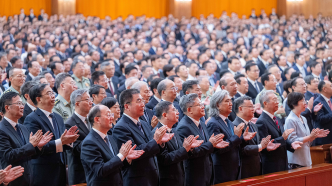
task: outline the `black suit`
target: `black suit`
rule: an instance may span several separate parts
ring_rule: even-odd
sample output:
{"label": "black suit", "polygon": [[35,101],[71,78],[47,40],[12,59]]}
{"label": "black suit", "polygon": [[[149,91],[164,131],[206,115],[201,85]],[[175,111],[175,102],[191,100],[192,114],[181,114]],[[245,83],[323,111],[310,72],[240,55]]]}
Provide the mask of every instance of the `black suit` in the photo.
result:
{"label": "black suit", "polygon": [[39,152],[38,148],[33,147],[33,146],[29,141],[30,132],[24,125],[18,124],[20,128],[22,136],[25,140],[23,142],[17,132],[11,124],[4,118],[0,123],[0,142],[1,140],[0,146],[1,166],[5,168],[9,165],[16,166],[22,166],[24,169],[23,176],[20,177],[11,182],[9,185],[27,186],[31,185],[33,177],[32,178],[32,173],[31,158]]}
{"label": "black suit", "polygon": [[212,116],[207,125],[208,132],[210,137],[212,134],[217,135],[221,133],[225,135],[223,139],[224,140],[230,143],[229,146],[221,149],[216,149],[212,155],[214,172],[214,179],[213,184],[216,184],[236,180],[238,175],[239,169],[239,161],[240,163],[239,150],[240,145],[242,142],[243,138],[240,138],[232,133],[234,130],[234,126],[232,122],[228,122],[227,125],[230,124],[230,126],[233,130],[231,132],[230,130],[221,117],[217,116],[218,117]]}
{"label": "black suit", "polygon": [[25,82],[31,81],[33,79],[30,75],[29,73],[26,78]]}
{"label": "black suit", "polygon": [[81,183],[86,183],[85,175],[83,165],[82,167],[81,159],[80,154],[81,156],[81,150],[82,142],[89,133],[89,130],[80,118],[74,113],[71,117],[66,120],[65,126],[68,131],[72,126],[77,126],[79,131],[79,137],[73,144],[73,149],[68,150],[66,151],[67,155],[68,167],[68,181],[69,185],[73,185]]}
{"label": "black suit", "polygon": [[33,175],[33,185],[42,186],[46,185],[51,186],[66,185],[66,170],[65,153],[64,155],[65,150],[71,148],[67,145],[63,145],[63,152],[57,153],[56,148],[55,140],[60,138],[62,133],[65,131],[65,128],[63,120],[61,116],[55,113],[53,113],[58,126],[59,133],[57,134],[54,129],[52,125],[46,115],[38,108],[37,108],[35,112],[30,113],[25,119],[24,124],[30,131],[34,133],[41,129],[44,134],[48,131],[52,132],[54,136],[53,137],[50,142],[45,145],[42,150],[42,154],[35,159],[32,159]]}
{"label": "black suit", "polygon": [[256,126],[257,126],[260,139],[259,138],[260,142],[265,136],[271,135],[271,139],[275,139],[274,140],[275,143],[279,143],[281,144],[276,150],[272,151],[268,151],[265,149],[261,151],[262,157],[262,173],[265,174],[271,173],[275,172],[288,170],[287,150],[291,151],[295,151],[291,149],[291,143],[288,139],[284,140],[282,136],[284,129],[283,125],[279,122],[279,129],[276,124],[273,120],[272,120],[270,116],[268,115],[263,111],[263,112],[260,116],[256,122]]}
{"label": "black suit", "polygon": [[213,145],[209,140],[209,136],[208,132],[204,123],[200,122],[204,135],[204,137],[202,133],[193,121],[189,117],[185,115],[181,120],[178,125],[176,129],[182,141],[187,137],[191,135],[199,135],[198,140],[204,140],[204,143],[200,147],[194,148],[191,152],[190,159],[185,160],[186,186],[210,186],[213,174],[212,159],[210,154],[214,151]]}
{"label": "black suit", "polygon": [[145,108],[144,111],[144,115],[139,118],[141,120],[145,122],[149,125],[150,125],[151,130],[153,129],[151,125],[151,121],[153,117],[153,115],[154,115],[152,110]]}
{"label": "black suit", "polygon": [[143,121],[141,121],[144,134],[142,132],[134,122],[130,118],[125,115],[123,115],[116,125],[113,131],[113,136],[118,146],[120,146],[130,140],[133,142],[133,145],[137,145],[136,150],[144,150],[145,152],[141,157],[131,162],[131,165],[125,165],[123,168],[123,174],[124,186],[133,186],[131,185],[140,186],[157,186],[159,181],[158,164],[156,156],[160,151],[160,147],[153,138],[153,135],[151,131],[149,126]]}
{"label": "black suit", "polygon": [[117,99],[119,100],[121,92],[125,90],[126,90],[125,84],[124,84],[118,88],[117,93]]}
{"label": "black suit", "polygon": [[[242,179],[256,176],[261,175],[261,169],[260,154],[258,145],[260,144],[258,130],[256,125],[250,122],[248,123],[251,125],[251,129],[249,128],[250,133],[251,132],[257,132],[254,138],[248,141],[244,141],[244,143],[241,143],[240,148],[240,166],[239,179]],[[244,122],[241,118],[237,117],[236,118],[233,122],[233,124],[237,126],[241,123],[245,123]],[[245,125],[245,126],[243,130],[244,132],[248,126],[249,125]],[[250,131],[252,129],[255,131]]]}
{"label": "black suit", "polygon": [[154,97],[153,95],[149,102],[145,105],[145,107],[151,110],[153,110],[154,107],[159,103]]}
{"label": "black suit", "polygon": [[[256,88],[254,86],[251,82],[248,81],[249,89],[248,87],[248,92],[245,94],[253,99],[251,100],[255,100],[257,96],[260,92],[257,92]],[[260,82],[257,82],[257,84],[259,88],[260,91],[262,91],[264,87],[263,86]]]}
{"label": "black suit", "polygon": [[114,140],[111,135],[108,135],[108,138],[113,150],[114,155],[110,149],[110,148],[97,132],[92,129],[91,128],[90,132],[82,142],[81,151],[81,158],[82,162],[85,172],[87,183],[87,185],[96,186],[122,186],[123,182],[121,172],[121,167],[123,166],[123,162],[121,160],[117,155],[119,151],[117,146]]}
{"label": "black suit", "polygon": [[[189,155],[185,148],[182,146],[182,142],[180,137],[178,133],[173,129],[174,136],[170,141],[165,143],[165,146],[157,156],[159,168],[160,176],[160,186],[184,186],[185,182],[185,178],[184,163],[183,161],[189,157]],[[157,128],[158,128],[162,127],[162,123],[158,123],[156,127]],[[154,129],[153,134],[155,131]]]}
{"label": "black suit", "polygon": [[308,101],[312,98],[310,97],[314,97],[314,101],[316,97],[317,99],[318,95],[319,94],[314,94],[308,91],[306,91],[305,95],[304,93],[305,97],[305,100]]}
{"label": "black suit", "polygon": [[26,117],[32,112],[34,111],[27,105],[29,104],[25,104],[24,109],[23,115],[18,121],[18,123],[23,124]]}
{"label": "black suit", "polygon": [[[313,109],[318,103],[322,103],[323,104],[322,108],[318,111],[316,115],[313,115],[314,121],[315,122],[314,125],[315,128],[326,129],[332,130],[332,126],[331,122],[332,118],[332,112],[328,104],[322,96],[323,95],[319,95],[315,100],[313,105]],[[316,145],[320,145],[332,143],[332,134],[330,133],[324,138],[317,138],[316,141]],[[331,97],[330,100],[331,101],[332,101]]]}
{"label": "black suit", "polygon": [[264,63],[258,58],[256,63],[260,71],[259,76],[261,76],[265,73],[266,69],[266,67]]}

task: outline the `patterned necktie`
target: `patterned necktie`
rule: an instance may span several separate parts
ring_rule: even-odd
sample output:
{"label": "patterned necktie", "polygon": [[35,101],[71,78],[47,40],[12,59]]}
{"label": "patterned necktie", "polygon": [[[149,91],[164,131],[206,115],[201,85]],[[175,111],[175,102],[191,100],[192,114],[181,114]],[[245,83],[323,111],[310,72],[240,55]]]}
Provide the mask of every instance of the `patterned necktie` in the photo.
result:
{"label": "patterned necktie", "polygon": [[105,142],[107,146],[108,146],[114,156],[114,152],[110,143],[107,135],[106,135],[104,139]]}
{"label": "patterned necktie", "polygon": [[257,82],[255,82],[255,88],[258,94],[260,91],[260,90],[258,86]]}
{"label": "patterned necktie", "polygon": [[[54,132],[55,134],[54,135],[56,139],[59,139],[61,135],[60,134],[58,126],[58,124],[54,115],[54,113],[52,113],[48,116],[52,118],[53,127],[55,132]],[[64,163],[64,156],[62,152],[58,153],[60,154],[60,158],[62,163]]]}
{"label": "patterned necktie", "polygon": [[26,143],[23,136],[19,125],[17,123],[16,126],[16,131],[23,143],[23,144],[27,144]]}
{"label": "patterned necktie", "polygon": [[330,100],[328,100],[328,104],[331,110],[332,110],[332,105]]}
{"label": "patterned necktie", "polygon": [[234,134],[234,132],[231,126],[231,122],[227,117],[226,120],[225,120],[230,131],[233,136]]}
{"label": "patterned necktie", "polygon": [[199,123],[198,127],[200,131],[200,132],[202,135],[202,139],[204,139],[204,132],[202,127],[200,123]]}
{"label": "patterned necktie", "polygon": [[112,83],[109,79],[109,84],[110,90],[113,96],[114,96],[114,91],[112,87]]}
{"label": "patterned necktie", "polygon": [[144,132],[142,128],[142,125],[138,120],[137,125],[138,127],[143,134],[144,134]]}
{"label": "patterned necktie", "polygon": [[273,119],[278,128],[279,130],[280,128],[279,124],[278,126],[278,121],[276,117],[274,115]]}

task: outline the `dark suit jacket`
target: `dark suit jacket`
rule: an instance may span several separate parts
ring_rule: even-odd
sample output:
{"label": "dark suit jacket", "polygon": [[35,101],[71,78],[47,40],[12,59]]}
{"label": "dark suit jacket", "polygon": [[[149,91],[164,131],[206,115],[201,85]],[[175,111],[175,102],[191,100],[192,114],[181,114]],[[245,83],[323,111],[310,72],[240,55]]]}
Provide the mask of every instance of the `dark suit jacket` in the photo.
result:
{"label": "dark suit jacket", "polygon": [[[243,179],[245,178],[257,176],[262,174],[261,169],[260,154],[258,145],[260,144],[258,130],[256,125],[252,123],[250,123],[250,124],[256,133],[255,137],[251,140],[247,141],[243,141],[240,146],[240,166],[239,179]],[[237,117],[236,118],[233,122],[233,124],[237,126],[243,122],[244,122],[241,118]],[[243,132],[245,131],[248,126],[249,125],[245,125]]]}
{"label": "dark suit jacket", "polygon": [[114,153],[114,156],[110,149],[105,142],[97,132],[92,129],[90,132],[82,142],[81,151],[81,158],[82,164],[84,168],[87,182],[87,185],[96,186],[110,186],[108,185],[117,186],[122,186],[123,182],[121,172],[121,167],[123,166],[123,162],[121,160],[117,155],[119,153],[118,148],[114,140],[110,134],[108,137]]}
{"label": "dark suit jacket", "polygon": [[119,82],[118,78],[117,76],[113,76],[112,79],[113,87],[114,87],[113,91],[114,93],[113,95],[109,88],[106,89],[106,93],[108,93],[110,95],[112,96],[110,97],[114,97],[114,95],[118,95],[118,90],[119,86],[118,88]]}
{"label": "dark suit jacket", "polygon": [[151,55],[155,55],[156,54],[156,50],[155,52],[152,47],[149,49],[149,54]]}
{"label": "dark suit jacket", "polygon": [[[213,184],[216,184],[229,181],[236,180],[238,175],[240,158],[239,156],[240,144],[242,143],[242,139],[235,135],[232,135],[232,133],[226,125],[222,118],[218,116],[216,117],[212,116],[207,125],[207,129],[210,137],[212,134],[217,135],[221,133],[225,135],[223,139],[224,140],[230,143],[229,146],[222,149],[216,149],[212,155],[214,171],[214,180]],[[230,122],[232,128],[233,130],[234,125]]]}
{"label": "dark suit jacket", "polygon": [[318,94],[314,94],[308,91],[304,94],[305,96],[305,100],[307,101],[311,99],[311,97],[314,97],[314,99],[318,97]]}
{"label": "dark suit jacket", "polygon": [[[246,95],[250,97],[254,100],[256,99],[256,98],[259,93],[259,91],[258,93],[256,89],[248,80],[248,84],[249,86],[248,91]],[[260,82],[257,82],[258,88],[259,86],[260,91],[263,90],[264,87],[263,86]]]}
{"label": "dark suit jacket", "polygon": [[12,167],[19,166],[23,166],[24,170],[23,176],[19,177],[8,185],[27,186],[31,185],[33,179],[32,174],[31,158],[39,152],[38,148],[33,147],[33,146],[29,141],[30,132],[24,125],[18,124],[20,127],[25,142],[23,142],[11,124],[4,118],[0,123],[0,141],[1,141],[0,145],[1,167],[7,167],[8,165],[12,165]]}
{"label": "dark suit jacket", "polygon": [[[189,154],[182,145],[182,142],[180,137],[178,133],[173,129],[174,137],[170,141],[165,143],[165,146],[157,156],[159,168],[160,176],[160,186],[184,186],[185,182],[185,178],[184,163],[183,161],[189,157]],[[157,123],[159,124],[155,127],[158,128],[162,127],[162,123]],[[155,130],[153,130],[154,134]]]}
{"label": "dark suit jacket", "polygon": [[186,186],[210,186],[211,184],[213,174],[212,159],[210,154],[214,151],[213,145],[209,140],[209,136],[208,132],[204,123],[200,122],[204,133],[203,137],[200,131],[196,125],[189,117],[185,115],[181,120],[178,125],[176,129],[182,141],[187,137],[191,135],[199,135],[198,140],[204,140],[203,144],[199,147],[195,148],[191,151],[190,158],[185,161],[185,170],[186,176],[185,180]]}
{"label": "dark suit jacket", "polygon": [[152,131],[152,129],[153,129],[151,125],[151,121],[153,116],[154,115],[152,110],[145,108],[144,113],[145,113],[145,117],[144,115],[140,117],[139,118],[139,119],[144,121],[145,122],[149,125],[150,125]]}
{"label": "dark suit jacket", "polygon": [[[43,112],[38,108],[37,108],[35,112],[30,113],[25,119],[24,124],[30,131],[34,133],[41,129],[44,134],[48,131],[52,132],[54,136],[53,137],[50,142],[45,145],[42,150],[42,154],[35,159],[32,159],[33,175],[34,180],[33,181],[33,185],[47,185],[52,186],[65,185],[66,181],[66,169],[65,164],[66,166],[65,157],[64,153],[66,149],[70,149],[70,147],[66,145],[63,145],[63,153],[56,153],[56,147],[55,140],[60,138],[59,134],[56,134],[52,125],[49,120]],[[55,113],[53,113],[58,125],[60,136],[64,132],[65,128],[63,120],[61,116]],[[62,160],[60,159],[62,155]]]}
{"label": "dark suit jacket", "polygon": [[145,105],[145,107],[151,110],[153,110],[154,107],[159,103],[154,97],[153,95],[149,102]]}
{"label": "dark suit jacket", "polygon": [[257,66],[258,66],[260,71],[259,76],[261,76],[265,73],[266,69],[266,67],[262,61],[258,58],[256,64],[257,62]]}
{"label": "dark suit jacket", "polygon": [[272,151],[268,151],[265,149],[261,151],[262,157],[262,168],[263,174],[266,174],[275,172],[288,170],[287,150],[292,151],[291,149],[291,145],[290,141],[284,139],[282,136],[284,129],[283,125],[279,122],[280,129],[279,129],[269,115],[267,115],[263,110],[263,112],[260,116],[256,122],[256,126],[257,126],[260,139],[259,138],[260,142],[265,136],[271,135],[271,139],[275,139],[274,140],[275,143],[279,143],[281,144],[276,150]]}
{"label": "dark suit jacket", "polygon": [[25,81],[28,82],[26,81],[31,81],[33,78],[29,75],[31,74],[28,74]]}
{"label": "dark suit jacket", "polygon": [[[314,122],[314,126],[315,128],[326,129],[332,130],[331,119],[332,121],[332,112],[328,104],[322,96],[323,95],[319,95],[315,100],[313,105],[313,109],[318,103],[322,103],[323,105],[323,107],[317,113],[317,115],[313,115]],[[332,143],[332,134],[330,133],[324,138],[317,138],[316,141],[316,145],[320,145]],[[330,100],[331,101],[332,101],[331,97]]]}
{"label": "dark suit jacket", "polygon": [[26,104],[25,103],[23,115],[18,121],[18,123],[23,124],[25,119],[27,116],[28,115],[32,112],[32,109]]}
{"label": "dark suit jacket", "polygon": [[82,142],[89,133],[89,130],[78,116],[74,113],[71,117],[66,120],[65,126],[68,131],[71,127],[76,125],[78,128],[79,132],[78,134],[80,135],[78,139],[73,143],[73,149],[68,150],[66,151],[67,155],[68,169],[68,181],[69,185],[73,185],[81,183],[86,183],[84,168],[83,168],[80,155],[81,155],[81,150]]}
{"label": "dark suit jacket", "polygon": [[121,92],[125,90],[126,90],[125,85],[124,83],[123,85],[118,88],[117,93],[117,99],[119,100]]}
{"label": "dark suit jacket", "polygon": [[[295,64],[291,67],[297,72],[300,72],[299,68],[295,65],[297,64]],[[308,73],[306,68],[304,68],[305,74],[308,75],[310,74]]]}
{"label": "dark suit jacket", "polygon": [[[115,72],[114,76],[120,77],[122,74],[121,69],[120,71],[120,66],[115,62],[114,61],[115,68]],[[113,79],[113,78],[112,77],[112,79]]]}
{"label": "dark suit jacket", "polygon": [[113,131],[113,136],[118,146],[120,146],[129,140],[130,140],[134,143],[131,145],[137,145],[136,150],[144,150],[145,152],[141,157],[131,162],[131,165],[125,165],[123,168],[123,174],[124,186],[130,186],[134,185],[141,186],[154,186],[158,185],[158,181],[159,176],[158,169],[158,164],[156,156],[160,151],[160,147],[153,138],[153,135],[148,125],[143,121],[141,121],[144,134],[140,131],[137,125],[129,118],[125,115],[123,115],[116,125]]}

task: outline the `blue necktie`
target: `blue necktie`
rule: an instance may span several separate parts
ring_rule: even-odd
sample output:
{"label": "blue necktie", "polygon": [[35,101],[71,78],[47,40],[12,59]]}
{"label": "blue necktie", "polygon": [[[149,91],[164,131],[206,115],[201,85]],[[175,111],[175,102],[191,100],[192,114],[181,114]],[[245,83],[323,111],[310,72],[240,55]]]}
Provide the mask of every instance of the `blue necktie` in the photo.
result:
{"label": "blue necktie", "polygon": [[257,82],[253,83],[255,84],[255,88],[257,91],[257,93],[260,93],[260,90],[257,84]]}
{"label": "blue necktie", "polygon": [[23,143],[23,144],[27,144],[26,143],[23,136],[21,132],[21,130],[18,124],[16,124],[16,131]]}
{"label": "blue necktie", "polygon": [[226,122],[228,127],[232,135],[234,135],[234,132],[231,126],[231,123],[229,119],[227,117]]}
{"label": "blue necktie", "polygon": [[[52,119],[53,127],[55,132],[54,132],[55,134],[54,135],[56,139],[59,139],[61,136],[59,131],[58,124],[55,117],[54,118],[54,113],[52,113],[49,115]],[[61,162],[64,163],[64,159],[63,154],[62,152],[58,153],[60,154]]]}
{"label": "blue necktie", "polygon": [[104,139],[104,140],[111,151],[114,156],[114,152],[111,145],[107,135],[106,136]]}
{"label": "blue necktie", "polygon": [[144,134],[144,132],[142,128],[142,125],[138,120],[137,125],[138,127],[143,134]]}
{"label": "blue necktie", "polygon": [[198,127],[202,135],[202,139],[204,140],[204,135],[205,137],[204,132],[202,128],[201,124],[199,124]]}

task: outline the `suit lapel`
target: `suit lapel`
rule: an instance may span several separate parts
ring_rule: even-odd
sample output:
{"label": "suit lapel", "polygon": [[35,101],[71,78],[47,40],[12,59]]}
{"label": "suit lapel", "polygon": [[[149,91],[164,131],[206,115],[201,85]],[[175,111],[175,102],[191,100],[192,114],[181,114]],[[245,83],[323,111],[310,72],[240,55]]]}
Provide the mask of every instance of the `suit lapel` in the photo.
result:
{"label": "suit lapel", "polygon": [[209,135],[207,130],[206,127],[205,123],[202,123],[200,119],[199,122],[200,120],[200,124],[202,127],[204,134],[205,141],[208,141],[208,137]]}
{"label": "suit lapel", "polygon": [[185,116],[187,121],[192,128],[196,131],[196,135],[199,135],[199,138],[198,139],[202,140],[206,141],[205,140],[202,136],[201,132],[200,131],[194,122],[187,116]]}
{"label": "suit lapel", "polygon": [[215,117],[219,123],[220,125],[228,135],[230,138],[232,135],[230,130],[229,132],[229,129],[226,125],[226,124],[221,117],[217,116],[219,117]]}
{"label": "suit lapel", "polygon": [[[271,125],[278,131],[279,134],[280,130],[280,129],[279,130],[276,124],[269,115],[268,116],[265,112],[261,113],[265,115],[264,116],[266,119],[270,124]],[[280,127],[280,125],[278,126]]]}
{"label": "suit lapel", "polygon": [[119,153],[118,150],[117,146],[114,140],[112,139],[114,138],[110,135],[108,135],[109,141],[112,147],[114,154],[115,155]]}
{"label": "suit lapel", "polygon": [[106,143],[101,137],[98,133],[93,130],[91,130],[91,132],[95,138],[96,138],[99,143],[100,144],[101,144],[106,151],[110,153],[109,154],[112,158],[113,156],[113,155],[110,149],[107,145]]}
{"label": "suit lapel", "polygon": [[5,119],[4,118],[3,123],[9,131],[10,132],[11,132],[14,137],[15,135],[16,141],[17,142],[15,143],[20,144],[20,146],[23,146],[24,145],[23,142],[18,135],[16,131],[10,123]]}
{"label": "suit lapel", "polygon": [[87,136],[89,132],[89,130],[79,117],[74,113],[73,116],[74,121],[75,119],[76,124],[79,129],[79,130],[83,131]]}
{"label": "suit lapel", "polygon": [[57,134],[56,135],[54,129],[49,120],[43,112],[38,108],[37,107],[36,114],[39,115],[44,121],[45,122],[46,122],[50,130],[54,135],[55,138]]}
{"label": "suit lapel", "polygon": [[[122,116],[123,118],[130,128],[131,128],[144,139],[145,142],[146,140],[145,141],[146,138],[143,133],[139,130],[135,123],[129,118],[126,116],[124,115]],[[142,126],[143,128],[143,125]]]}

